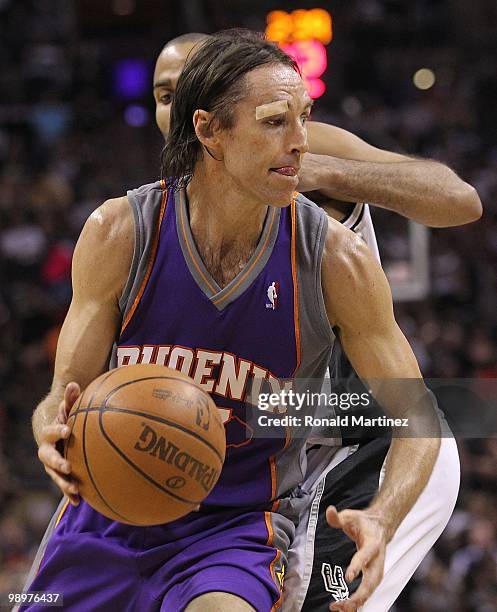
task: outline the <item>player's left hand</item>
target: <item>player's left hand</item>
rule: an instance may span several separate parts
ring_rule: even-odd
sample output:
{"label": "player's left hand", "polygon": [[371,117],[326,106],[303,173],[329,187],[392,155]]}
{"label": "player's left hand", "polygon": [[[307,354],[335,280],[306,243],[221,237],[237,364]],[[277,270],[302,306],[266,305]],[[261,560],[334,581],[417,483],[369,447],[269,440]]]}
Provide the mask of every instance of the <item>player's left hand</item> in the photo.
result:
{"label": "player's left hand", "polygon": [[348,567],[345,576],[348,583],[352,582],[362,571],[362,578],[360,586],[350,598],[346,600],[333,602],[328,609],[333,611],[348,612],[354,612],[366,602],[380,582],[383,576],[386,544],[387,544],[386,529],[381,517],[369,510],[344,510],[340,512],[333,506],[328,506],[326,513],[327,521],[331,527],[342,529],[356,544],[357,550]]}

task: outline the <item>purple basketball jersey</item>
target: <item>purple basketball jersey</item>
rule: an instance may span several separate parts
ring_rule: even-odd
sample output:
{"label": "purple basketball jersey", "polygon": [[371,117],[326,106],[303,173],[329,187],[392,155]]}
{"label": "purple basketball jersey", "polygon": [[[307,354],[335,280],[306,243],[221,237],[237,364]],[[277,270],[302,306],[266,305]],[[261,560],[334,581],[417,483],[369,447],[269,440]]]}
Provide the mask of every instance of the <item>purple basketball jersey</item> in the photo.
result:
{"label": "purple basketball jersey", "polygon": [[30,590],[64,592],[64,605],[76,612],[108,610],[183,610],[193,598],[213,590],[236,594],[262,612],[279,609],[289,548],[306,494],[299,489],[305,470],[305,440],[298,438],[255,438],[247,424],[249,412],[258,409],[246,401],[249,388],[253,394],[264,385],[277,392],[280,378],[302,377],[321,380],[326,370],[333,341],[321,292],[320,269],[327,224],[325,213],[300,195],[284,210],[269,207],[258,246],[244,269],[225,288],[220,288],[204,266],[191,235],[185,192],[168,191],[158,182],[127,193],[135,220],[135,250],[129,278],[120,300],[124,324],[112,355],[111,366],[155,362],[181,371],[190,376],[212,396],[224,418],[228,450],[219,482],[199,510],[171,523],[149,527],[135,527],[109,520],[82,501],[77,508],[63,504],[48,528],[27,582]]}
{"label": "purple basketball jersey", "polygon": [[275,455],[285,446],[285,438],[267,439],[254,438],[247,423],[247,412],[257,409],[245,402],[247,390],[267,382],[276,386],[278,378],[291,378],[298,367],[299,355],[297,325],[295,273],[295,234],[292,230],[292,218],[295,214],[295,203],[286,209],[269,208],[260,241],[248,264],[233,281],[221,289],[206,269],[199,255],[190,230],[185,192],[170,191],[163,197],[156,240],[139,292],[125,319],[122,332],[117,344],[117,365],[136,363],[158,363],[179,370],[190,376],[209,393],[222,413],[227,435],[227,454],[220,480],[204,503],[215,505],[250,505],[267,503],[276,497],[276,469]]}

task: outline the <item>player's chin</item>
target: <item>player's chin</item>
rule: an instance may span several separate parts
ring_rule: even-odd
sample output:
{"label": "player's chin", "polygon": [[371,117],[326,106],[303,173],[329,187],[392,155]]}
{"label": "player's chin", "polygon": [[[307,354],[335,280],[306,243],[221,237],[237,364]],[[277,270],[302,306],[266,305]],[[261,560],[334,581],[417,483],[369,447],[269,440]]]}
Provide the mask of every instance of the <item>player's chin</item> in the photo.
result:
{"label": "player's chin", "polygon": [[298,177],[292,176],[281,175],[273,171],[270,171],[271,175],[271,184],[269,202],[271,206],[283,208],[291,204],[293,198],[298,185]]}
{"label": "player's chin", "polygon": [[294,190],[285,190],[284,192],[272,190],[268,195],[266,199],[266,204],[270,204],[268,205],[279,208],[285,208],[290,205],[293,199],[295,194]]}

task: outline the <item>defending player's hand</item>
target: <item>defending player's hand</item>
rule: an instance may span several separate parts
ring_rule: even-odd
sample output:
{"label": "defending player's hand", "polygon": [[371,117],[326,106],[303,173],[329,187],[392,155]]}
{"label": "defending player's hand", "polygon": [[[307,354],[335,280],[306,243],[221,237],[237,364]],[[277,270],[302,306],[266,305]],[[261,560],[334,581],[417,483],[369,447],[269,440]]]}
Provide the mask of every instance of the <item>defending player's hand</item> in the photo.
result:
{"label": "defending player's hand", "polygon": [[301,157],[301,167],[298,175],[299,181],[297,188],[299,192],[307,192],[321,189],[326,187],[328,183],[326,173],[329,172],[333,158],[329,156],[307,153]]}
{"label": "defending player's hand", "polygon": [[71,466],[69,462],[65,460],[58,450],[56,445],[60,440],[64,440],[68,438],[70,434],[70,428],[66,425],[69,412],[72,406],[80,394],[80,386],[76,383],[72,382],[67,385],[64,394],[64,399],[60,402],[57,415],[53,422],[43,427],[41,431],[38,453],[38,457],[44,465],[45,470],[62,492],[74,506],[79,503],[79,492],[77,484],[71,477]]}
{"label": "defending player's hand", "polygon": [[326,513],[327,521],[331,527],[342,529],[356,544],[357,550],[348,567],[345,576],[346,580],[350,583],[362,572],[361,584],[348,600],[333,602],[330,606],[330,610],[344,612],[354,612],[366,602],[382,579],[384,568],[386,541],[385,529],[380,517],[366,510],[345,510],[340,512],[333,506],[328,506]]}
{"label": "defending player's hand", "polygon": [[343,160],[327,155],[307,153],[301,157],[301,166],[298,174],[299,180],[297,190],[304,193],[312,191],[319,190],[329,198],[344,202],[357,202],[356,198],[343,189],[341,186],[343,171]]}

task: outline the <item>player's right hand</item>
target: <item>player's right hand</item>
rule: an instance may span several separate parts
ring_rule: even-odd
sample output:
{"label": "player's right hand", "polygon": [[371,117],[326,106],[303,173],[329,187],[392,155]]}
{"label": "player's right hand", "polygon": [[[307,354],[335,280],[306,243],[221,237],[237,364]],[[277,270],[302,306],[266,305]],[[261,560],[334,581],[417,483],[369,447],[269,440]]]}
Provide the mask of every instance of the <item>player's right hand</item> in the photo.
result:
{"label": "player's right hand", "polygon": [[329,525],[335,528],[342,529],[348,537],[356,543],[357,551],[352,558],[345,575],[346,581],[350,583],[362,572],[361,583],[356,591],[346,600],[332,602],[329,607],[330,611],[345,612],[355,612],[362,607],[381,581],[384,571],[385,553],[387,542],[384,525],[382,518],[367,508],[363,510],[343,510],[339,513],[334,506],[330,505],[326,511],[326,518]]}
{"label": "player's right hand", "polygon": [[65,387],[64,399],[60,402],[57,415],[53,422],[43,427],[40,432],[39,441],[38,457],[44,465],[45,470],[62,492],[74,506],[79,504],[79,491],[77,483],[71,476],[71,464],[61,455],[56,446],[59,441],[68,439],[70,433],[70,428],[66,425],[69,412],[72,406],[80,395],[80,388],[77,383],[71,382]]}

